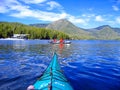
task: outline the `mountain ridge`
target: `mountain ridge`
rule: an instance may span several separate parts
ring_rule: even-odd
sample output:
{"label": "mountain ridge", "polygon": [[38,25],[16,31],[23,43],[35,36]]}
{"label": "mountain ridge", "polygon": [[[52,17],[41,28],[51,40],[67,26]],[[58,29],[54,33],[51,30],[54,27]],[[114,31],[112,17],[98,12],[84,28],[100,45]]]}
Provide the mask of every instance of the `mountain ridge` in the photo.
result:
{"label": "mountain ridge", "polygon": [[106,40],[111,39],[109,40],[116,39],[120,39],[120,28],[114,28],[108,25],[104,25],[94,28],[90,29],[86,29],[75,26],[75,25],[66,19],[62,19],[52,22],[45,27],[45,28],[54,30],[58,30],[68,34],[72,37],[76,39],[101,39]]}
{"label": "mountain ridge", "polygon": [[[44,30],[44,28],[52,31],[53,30],[62,32],[69,35],[71,38],[72,39],[93,39],[108,40],[116,40],[114,39],[120,40],[120,28],[115,28],[114,26],[114,28],[108,25],[103,25],[95,28],[89,29],[80,28],[76,26],[69,21],[64,19],[59,19],[61,20],[58,20],[49,24],[41,24],[40,26],[37,22],[37,25],[33,24],[32,27],[37,27],[39,26],[39,28],[43,28]],[[17,22],[7,22],[9,23],[18,24],[16,23],[20,24]],[[20,22],[21,27],[23,25],[26,25],[21,23]],[[27,27],[31,27],[31,25],[27,26],[26,24]],[[4,21],[0,22],[1,23]],[[54,34],[54,31],[53,32]]]}
{"label": "mountain ridge", "polygon": [[80,39],[84,39],[93,38],[91,34],[89,33],[91,32],[86,32],[86,31],[76,26],[69,21],[65,19],[61,19],[59,20],[58,20],[49,24],[46,28],[48,29],[59,30],[70,35],[72,37]]}
{"label": "mountain ridge", "polygon": [[[19,31],[17,32],[22,33],[27,33],[31,32],[30,30],[34,31],[34,33],[32,33],[30,34],[34,36],[32,37],[36,36],[34,35],[33,34],[36,33],[38,38],[39,34],[35,32],[37,32],[41,33],[40,32],[39,30],[43,30],[45,31],[45,29],[49,30],[48,32],[51,32],[49,33],[54,34],[54,32],[59,31],[63,33],[64,33],[64,34],[60,34],[64,36],[65,33],[67,36],[68,34],[70,38],[73,39],[92,39],[107,40],[120,40],[120,28],[114,28],[108,25],[104,25],[91,29],[86,29],[80,28],[76,26],[67,20],[61,19],[62,20],[58,20],[49,24],[44,24],[40,25],[42,26],[41,28],[36,27],[39,26],[38,23],[35,27],[34,25],[32,26],[27,25],[17,22],[0,22],[1,27],[0,30],[1,31],[0,35],[2,37],[1,35],[5,35],[3,36],[6,37],[8,33],[11,36],[14,29],[17,30],[15,29],[19,29]],[[41,32],[42,33],[46,34],[47,35],[49,34],[46,32]],[[60,36],[59,34],[56,36]],[[43,27],[44,25],[46,27]],[[10,26],[12,25],[13,27]],[[30,29],[29,31],[27,30]],[[35,30],[32,30],[33,29]]]}

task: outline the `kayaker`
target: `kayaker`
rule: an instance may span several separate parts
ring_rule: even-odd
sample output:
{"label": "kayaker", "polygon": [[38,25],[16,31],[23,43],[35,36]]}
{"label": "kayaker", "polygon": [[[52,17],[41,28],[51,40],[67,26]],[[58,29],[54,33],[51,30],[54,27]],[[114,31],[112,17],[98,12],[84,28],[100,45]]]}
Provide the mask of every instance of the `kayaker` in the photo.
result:
{"label": "kayaker", "polygon": [[56,43],[58,41],[55,39],[53,39],[53,42]]}
{"label": "kayaker", "polygon": [[62,43],[63,45],[64,40],[62,38],[59,40],[61,45]]}

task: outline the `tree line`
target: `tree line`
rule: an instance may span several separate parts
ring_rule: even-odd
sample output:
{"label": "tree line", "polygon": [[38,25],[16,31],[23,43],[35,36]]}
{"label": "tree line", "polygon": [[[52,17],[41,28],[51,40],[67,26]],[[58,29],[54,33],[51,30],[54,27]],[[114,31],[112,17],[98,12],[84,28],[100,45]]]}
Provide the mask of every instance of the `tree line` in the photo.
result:
{"label": "tree line", "polygon": [[28,39],[55,39],[53,38],[60,39],[61,38],[66,39],[70,39],[70,36],[62,32],[56,30],[52,30],[43,28],[39,28],[31,26],[26,25],[19,23],[15,22],[17,23],[2,22],[0,22],[0,38],[8,38],[13,36],[13,34],[29,34],[28,37]]}

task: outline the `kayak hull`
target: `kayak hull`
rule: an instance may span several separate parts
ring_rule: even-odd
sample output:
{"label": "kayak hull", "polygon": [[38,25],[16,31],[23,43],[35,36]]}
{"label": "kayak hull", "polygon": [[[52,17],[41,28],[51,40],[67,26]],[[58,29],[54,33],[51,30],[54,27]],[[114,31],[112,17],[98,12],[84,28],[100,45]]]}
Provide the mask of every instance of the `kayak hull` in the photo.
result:
{"label": "kayak hull", "polygon": [[[50,90],[73,90],[71,86],[67,83],[60,81],[54,80],[54,82],[52,84],[52,89]],[[42,81],[37,81],[34,85],[35,90],[37,89],[42,90],[48,90],[49,86],[50,80],[46,80],[46,82]]]}
{"label": "kayak hull", "polygon": [[40,78],[35,82],[34,86],[35,90],[37,89],[38,90],[73,90],[73,89],[68,81],[65,77],[62,71],[61,70],[60,66],[57,59],[57,54],[55,53],[52,60],[50,64],[47,68],[46,70]]}
{"label": "kayak hull", "polygon": [[49,41],[49,43],[53,44],[71,44],[71,42],[69,41],[65,41],[62,43],[60,43],[58,40],[57,42]]}

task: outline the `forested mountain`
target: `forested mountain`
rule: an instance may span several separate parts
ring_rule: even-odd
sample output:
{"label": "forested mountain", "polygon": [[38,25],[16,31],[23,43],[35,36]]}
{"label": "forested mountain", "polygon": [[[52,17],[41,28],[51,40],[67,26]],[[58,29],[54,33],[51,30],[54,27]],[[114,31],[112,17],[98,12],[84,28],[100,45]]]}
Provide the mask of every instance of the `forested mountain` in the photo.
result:
{"label": "forested mountain", "polygon": [[46,28],[57,30],[62,31],[72,36],[72,37],[76,39],[76,38],[79,39],[98,39],[107,40],[120,39],[120,28],[113,28],[108,25],[104,25],[96,28],[90,29],[86,29],[88,30],[79,28],[78,27],[74,25],[70,22],[68,20],[62,19],[57,21],[56,21],[48,25]]}
{"label": "forested mountain", "polygon": [[120,28],[113,28],[115,32],[117,32],[120,36]]}
{"label": "forested mountain", "polygon": [[108,40],[119,39],[120,39],[120,29],[118,28],[112,28],[112,27],[108,25],[104,25],[96,28],[90,29],[87,31],[91,32],[94,37],[96,37],[96,39]]}
{"label": "forested mountain", "polygon": [[28,38],[31,39],[51,39],[55,38],[59,39],[62,38],[66,39],[70,39],[69,35],[66,34],[62,32],[54,30],[47,29],[43,28],[39,28],[26,25],[20,23],[16,23],[4,22],[0,22],[0,38],[5,38],[12,37],[14,33],[15,34],[29,34]]}
{"label": "forested mountain", "polygon": [[120,41],[120,28],[114,28],[108,25],[105,25],[91,29],[83,29],[76,26],[67,20],[65,19],[62,19],[58,20],[49,24],[33,24],[33,26],[26,25],[19,23],[2,22],[0,22],[0,38],[5,38],[14,36],[12,35],[15,34],[29,34],[29,39],[51,39],[56,38],[61,39],[59,38],[70,39],[95,39],[110,40],[119,39]]}
{"label": "forested mountain", "polygon": [[61,19],[59,20],[58,20],[49,24],[46,28],[49,29],[58,30],[66,33],[70,35],[71,37],[77,39],[75,38],[80,39],[92,39],[95,37],[91,35],[91,33],[84,30],[80,28],[79,28],[67,20],[65,19]]}

